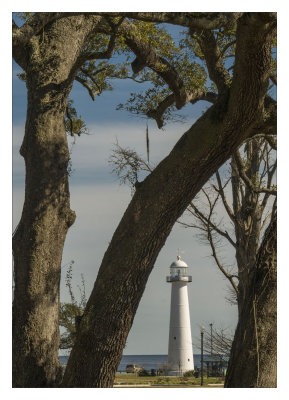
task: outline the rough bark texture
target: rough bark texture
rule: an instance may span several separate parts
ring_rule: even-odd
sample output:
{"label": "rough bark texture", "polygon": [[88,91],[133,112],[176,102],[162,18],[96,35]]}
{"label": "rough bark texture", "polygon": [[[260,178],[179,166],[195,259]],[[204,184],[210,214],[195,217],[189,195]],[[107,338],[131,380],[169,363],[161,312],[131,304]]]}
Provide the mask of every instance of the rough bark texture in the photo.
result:
{"label": "rough bark texture", "polygon": [[76,17],[57,21],[40,35],[33,37],[26,49],[25,58],[20,60],[21,65],[26,66],[26,82],[28,90],[28,106],[24,140],[20,152],[24,158],[26,167],[25,200],[21,219],[14,235],[13,244],[15,284],[13,307],[13,387],[52,387],[59,383],[61,376],[61,370],[58,358],[59,336],[58,318],[59,312],[59,295],[60,267],[64,242],[68,228],[73,224],[76,215],[70,208],[67,165],[70,159],[64,123],[64,116],[68,95],[73,83],[75,65],[87,33],[87,26],[83,27],[84,17]]}
{"label": "rough bark texture", "polygon": [[256,267],[252,276],[251,281],[250,289],[241,313],[239,319],[234,339],[225,383],[225,387],[261,387],[277,387],[277,272],[277,221],[276,216],[266,232],[256,260]]}

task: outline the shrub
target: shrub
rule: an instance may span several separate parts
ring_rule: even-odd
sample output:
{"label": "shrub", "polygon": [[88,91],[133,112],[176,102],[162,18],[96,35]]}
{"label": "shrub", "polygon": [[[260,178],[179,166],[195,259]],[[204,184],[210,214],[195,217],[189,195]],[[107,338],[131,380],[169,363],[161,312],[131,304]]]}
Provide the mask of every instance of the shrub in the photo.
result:
{"label": "shrub", "polygon": [[194,375],[194,370],[188,370],[190,371],[186,371],[183,375],[185,377],[193,377]]}
{"label": "shrub", "polygon": [[149,372],[147,370],[143,369],[142,369],[138,372],[138,376],[149,376]]}

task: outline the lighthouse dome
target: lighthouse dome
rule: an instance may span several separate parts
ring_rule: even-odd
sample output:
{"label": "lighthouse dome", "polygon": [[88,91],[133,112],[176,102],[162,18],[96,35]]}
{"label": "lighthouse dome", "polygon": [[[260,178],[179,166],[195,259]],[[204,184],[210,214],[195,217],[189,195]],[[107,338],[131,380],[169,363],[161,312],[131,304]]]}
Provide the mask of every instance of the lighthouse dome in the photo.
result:
{"label": "lighthouse dome", "polygon": [[192,281],[192,277],[188,275],[188,266],[183,260],[182,261],[180,256],[177,256],[177,260],[173,262],[170,266],[170,276],[167,277],[167,282],[190,282]]}
{"label": "lighthouse dome", "polygon": [[180,256],[177,256],[177,260],[173,262],[170,266],[170,268],[176,268],[183,267],[187,268],[188,266],[183,260],[182,261]]}

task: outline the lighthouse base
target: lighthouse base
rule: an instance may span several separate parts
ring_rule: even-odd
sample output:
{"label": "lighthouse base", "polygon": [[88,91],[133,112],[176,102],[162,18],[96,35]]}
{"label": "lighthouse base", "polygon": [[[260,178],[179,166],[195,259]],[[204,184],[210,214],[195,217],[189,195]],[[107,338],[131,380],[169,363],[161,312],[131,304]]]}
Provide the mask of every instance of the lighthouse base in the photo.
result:
{"label": "lighthouse base", "polygon": [[189,369],[187,370],[177,370],[175,369],[171,370],[169,369],[167,373],[168,376],[181,376],[181,377],[183,376],[185,372],[189,371]]}
{"label": "lighthouse base", "polygon": [[168,376],[183,376],[184,372],[183,371],[169,370],[168,372]]}
{"label": "lighthouse base", "polygon": [[181,360],[184,362],[173,362],[168,361],[167,370],[167,375],[170,376],[183,376],[185,372],[189,371],[194,370],[194,366],[193,357],[191,359],[186,361],[185,359]]}

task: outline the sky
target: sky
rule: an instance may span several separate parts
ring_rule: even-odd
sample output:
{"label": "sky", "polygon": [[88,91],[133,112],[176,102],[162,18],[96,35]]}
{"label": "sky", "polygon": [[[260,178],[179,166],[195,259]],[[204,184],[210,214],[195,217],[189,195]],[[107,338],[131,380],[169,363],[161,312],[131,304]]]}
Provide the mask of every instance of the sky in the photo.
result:
{"label": "sky", "polygon": [[[112,172],[108,160],[116,140],[121,146],[132,148],[144,156],[146,152],[145,139],[146,119],[135,117],[124,111],[116,111],[116,106],[127,99],[131,91],[138,90],[140,86],[130,81],[118,81],[113,83],[115,89],[104,93],[93,102],[81,85],[76,82],[72,90],[71,97],[77,110],[88,126],[89,134],[76,139],[76,143],[69,137],[69,145],[71,150],[72,172],[70,179],[71,207],[77,213],[76,221],[67,234],[62,261],[61,301],[69,301],[69,295],[65,285],[65,273],[69,262],[73,259],[73,285],[76,296],[83,273],[87,296],[91,291],[106,248],[131,198],[130,187],[120,186],[116,176]],[[194,280],[188,286],[193,343],[198,351],[200,326],[212,323],[217,327],[234,331],[237,319],[237,309],[225,300],[227,284],[211,259],[209,249],[200,244],[193,231],[176,224],[161,251],[148,281],[124,350],[124,354],[167,354],[171,287],[166,281],[170,265],[176,258],[179,248],[184,259]],[[24,196],[24,181],[25,177],[24,162],[19,153],[24,131],[26,108],[26,84],[18,79],[19,66],[13,62],[13,230],[19,221],[21,214]],[[149,122],[150,146],[150,159],[155,165],[166,156],[180,137],[194,122],[209,105],[201,101],[198,105],[187,105],[181,113],[187,116],[187,123],[168,123],[164,130],[159,130],[153,120]]]}

